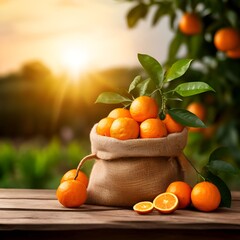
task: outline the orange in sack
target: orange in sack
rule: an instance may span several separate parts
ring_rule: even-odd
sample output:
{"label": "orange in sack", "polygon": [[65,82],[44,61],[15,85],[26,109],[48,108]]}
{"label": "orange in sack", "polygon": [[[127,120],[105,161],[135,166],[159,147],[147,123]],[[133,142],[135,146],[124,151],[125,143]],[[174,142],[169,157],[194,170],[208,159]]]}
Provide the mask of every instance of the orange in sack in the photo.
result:
{"label": "orange in sack", "polygon": [[75,180],[73,179],[80,181],[81,182],[87,187],[88,185],[88,178],[85,173],[84,173],[81,171],[79,171],[76,179],[75,178],[77,173],[77,169],[72,169],[68,171],[63,175],[63,177],[61,179],[60,183],[61,181],[61,183],[68,180]]}
{"label": "orange in sack", "polygon": [[153,98],[146,96],[140,96],[135,99],[130,106],[130,111],[132,118],[138,122],[142,122],[147,119],[150,118],[157,118],[158,114],[158,107],[157,102]]}
{"label": "orange in sack", "polygon": [[196,184],[193,188],[191,194],[191,199],[193,206],[197,209],[201,211],[208,212],[216,210],[218,208],[221,201],[221,195],[217,187],[212,183],[206,181]]}
{"label": "orange in sack", "polygon": [[110,137],[110,129],[112,124],[115,119],[113,118],[108,117],[101,119],[97,125],[97,126],[96,130],[99,135],[106,136]]}
{"label": "orange in sack", "polygon": [[143,138],[159,138],[167,136],[167,130],[165,125],[160,119],[156,118],[155,119],[151,118],[142,122],[140,126],[140,137]]}
{"label": "orange in sack", "polygon": [[[165,137],[159,138],[154,138],[132,139],[125,141],[120,140],[110,137],[104,137],[96,133],[96,123],[90,132],[91,148],[91,153],[95,155],[96,160],[91,171],[88,188],[88,203],[93,204],[111,206],[124,206],[132,207],[137,203],[143,201],[151,201],[160,193],[164,192],[169,184],[175,181],[179,181],[184,179],[184,170],[185,160],[180,159],[183,150],[186,145],[188,133],[186,127],[182,132],[174,134],[170,134]],[[113,126],[115,122],[122,118],[114,120]]]}
{"label": "orange in sack", "polygon": [[131,118],[131,115],[129,110],[124,108],[115,108],[117,109],[113,109],[109,114],[108,117],[116,119],[122,117],[127,117]]}
{"label": "orange in sack", "polygon": [[192,189],[189,184],[185,183],[187,182],[180,181],[176,181],[172,183],[168,186],[166,192],[170,192],[176,195],[179,201],[178,208],[179,209],[183,209],[189,206],[191,202],[191,193]]}
{"label": "orange in sack", "polygon": [[154,208],[160,212],[160,213],[164,214],[168,214],[172,213],[176,210],[178,206],[178,201],[179,203],[177,196],[174,194],[169,192],[165,192],[165,193],[160,194],[154,199],[153,204]]}
{"label": "orange in sack", "polygon": [[174,120],[169,114],[166,114],[166,116],[164,120],[163,121],[163,122],[166,126],[166,128],[168,132],[168,133],[172,133],[181,132],[184,128],[184,126],[183,126],[179,123]]}
{"label": "orange in sack", "polygon": [[153,203],[149,201],[144,201],[137,203],[133,206],[133,210],[139,214],[147,214],[152,212],[154,208]]}
{"label": "orange in sack", "polygon": [[85,202],[87,198],[87,193],[86,186],[82,183],[80,181],[74,180],[69,180],[61,183],[58,188],[56,193],[58,201],[64,206],[69,208],[73,208],[78,207],[85,203]]}
{"label": "orange in sack", "polygon": [[110,136],[117,139],[121,140],[125,140],[138,138],[139,134],[139,126],[137,122],[134,119],[130,118],[125,117],[121,118],[115,119],[111,126],[110,131]]}

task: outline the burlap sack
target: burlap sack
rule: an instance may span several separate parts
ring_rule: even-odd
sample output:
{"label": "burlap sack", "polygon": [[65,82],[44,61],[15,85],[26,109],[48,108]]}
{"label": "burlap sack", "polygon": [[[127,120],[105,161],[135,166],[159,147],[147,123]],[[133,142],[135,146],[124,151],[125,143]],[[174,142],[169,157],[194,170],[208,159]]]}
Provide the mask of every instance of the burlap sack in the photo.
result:
{"label": "burlap sack", "polygon": [[169,134],[167,137],[155,139],[136,139],[123,141],[108,137],[101,136],[96,133],[96,124],[92,129],[90,135],[92,154],[97,157],[90,176],[88,188],[88,203],[92,204],[112,206],[131,206],[140,201],[147,200],[151,201],[159,194],[165,191],[167,187],[172,181],[183,180],[184,174],[181,162],[179,156],[182,156],[182,151],[186,144],[187,140],[187,128],[180,133]]}

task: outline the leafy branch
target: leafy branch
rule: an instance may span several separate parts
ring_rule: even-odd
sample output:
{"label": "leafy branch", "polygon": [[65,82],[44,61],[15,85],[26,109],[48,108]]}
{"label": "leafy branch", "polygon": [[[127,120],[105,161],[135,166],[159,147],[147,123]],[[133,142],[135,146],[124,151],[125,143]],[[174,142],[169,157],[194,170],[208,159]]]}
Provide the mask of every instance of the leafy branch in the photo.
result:
{"label": "leafy branch", "polygon": [[166,71],[164,71],[162,66],[157,60],[150,56],[145,54],[138,54],[138,59],[143,68],[149,77],[146,79],[144,79],[140,76],[136,76],[131,83],[128,89],[128,96],[124,96],[117,93],[111,92],[105,92],[99,95],[95,103],[116,104],[123,104],[124,107],[128,107],[131,103],[135,97],[146,95],[155,98],[159,105],[159,117],[163,120],[168,112],[173,119],[185,126],[194,127],[199,127],[203,128],[205,125],[196,115],[184,109],[168,108],[168,101],[181,101],[183,97],[187,97],[209,91],[214,91],[214,89],[204,82],[188,82],[179,84],[175,88],[171,88],[171,82],[175,81],[184,75],[190,66],[192,59],[182,59],[177,61]]}

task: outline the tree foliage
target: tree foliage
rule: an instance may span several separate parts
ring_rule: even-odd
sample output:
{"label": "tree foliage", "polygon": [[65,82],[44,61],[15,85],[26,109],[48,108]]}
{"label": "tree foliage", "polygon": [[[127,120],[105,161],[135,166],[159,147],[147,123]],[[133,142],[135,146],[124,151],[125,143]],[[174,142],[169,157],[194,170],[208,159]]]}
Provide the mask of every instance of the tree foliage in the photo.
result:
{"label": "tree foliage", "polygon": [[[129,28],[137,28],[141,21],[145,21],[149,20],[149,28],[153,27],[157,28],[159,23],[166,17],[169,21],[169,29],[173,32],[173,36],[169,44],[167,58],[164,64],[166,68],[170,68],[171,65],[179,59],[194,59],[194,63],[184,76],[184,80],[204,82],[208,84],[216,91],[215,93],[209,92],[194,96],[183,102],[177,102],[177,107],[186,108],[191,101],[199,101],[205,106],[207,114],[206,123],[208,131],[199,133],[191,133],[186,153],[194,160],[198,168],[203,168],[206,164],[206,160],[213,149],[221,146],[225,146],[229,148],[232,156],[226,160],[233,164],[239,171],[240,163],[240,145],[239,141],[240,131],[240,123],[239,119],[240,113],[240,96],[239,92],[240,86],[240,58],[233,59],[228,57],[226,53],[218,50],[214,44],[214,35],[220,28],[231,27],[239,31],[240,29],[240,1],[234,0],[175,0],[171,1],[165,0],[120,0],[129,3],[129,9],[126,15],[126,21]],[[201,19],[203,28],[201,34],[190,35],[186,35],[179,30],[179,22],[182,16],[186,12],[194,13]],[[233,177],[236,181],[236,185],[239,184],[239,178],[232,171],[228,171],[231,167],[221,161],[210,161],[207,166],[209,171],[216,173],[219,168],[227,170],[218,174],[229,182]],[[167,78],[171,80],[171,71],[169,70]]]}

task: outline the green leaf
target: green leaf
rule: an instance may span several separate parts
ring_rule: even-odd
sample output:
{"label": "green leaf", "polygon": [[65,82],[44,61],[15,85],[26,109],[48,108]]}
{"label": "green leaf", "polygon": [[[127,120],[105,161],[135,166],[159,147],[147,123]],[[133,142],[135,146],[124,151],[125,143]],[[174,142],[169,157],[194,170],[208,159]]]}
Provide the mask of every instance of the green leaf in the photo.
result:
{"label": "green leaf", "polygon": [[174,37],[170,43],[169,49],[168,52],[168,58],[169,60],[174,59],[178,58],[177,57],[177,55],[181,45],[183,44],[184,40],[184,35],[179,32],[177,32]]}
{"label": "green leaf", "polygon": [[206,127],[204,123],[194,114],[190,112],[185,109],[179,109],[173,108],[168,110],[169,115],[176,121],[181,124],[185,126],[194,127],[198,127],[202,128]]}
{"label": "green leaf", "polygon": [[209,162],[221,159],[227,158],[231,155],[230,151],[228,147],[220,147],[216,148],[210,155],[209,158]]}
{"label": "green leaf", "polygon": [[165,15],[169,14],[171,10],[172,3],[170,2],[159,2],[158,7],[153,17],[152,25],[155,26],[161,18]]}
{"label": "green leaf", "polygon": [[202,170],[204,171],[203,174],[206,178],[207,180],[211,182],[218,187],[219,190],[221,195],[221,200],[220,207],[226,207],[230,208],[231,206],[231,193],[228,187],[222,179],[215,175],[210,171],[205,168]]}
{"label": "green leaf", "polygon": [[138,59],[141,64],[146,72],[147,72],[150,78],[152,79],[156,86],[161,88],[162,87],[163,77],[163,70],[161,65],[157,60],[150,56],[145,54],[138,54]]}
{"label": "green leaf", "polygon": [[142,80],[142,77],[140,76],[136,76],[132,82],[131,83],[128,90],[129,93],[133,91]]}
{"label": "green leaf", "polygon": [[177,86],[173,91],[177,92],[180,95],[184,97],[190,96],[198,94],[209,91],[216,91],[206,83],[204,82],[189,82],[187,83],[183,83]]}
{"label": "green leaf", "polygon": [[234,27],[237,28],[239,20],[238,18],[238,14],[234,11],[229,9],[226,11],[226,17],[229,22],[233,28]]}
{"label": "green leaf", "polygon": [[139,4],[135,6],[129,11],[127,15],[127,19],[128,27],[131,28],[135,27],[139,20],[146,17],[148,10],[148,9],[147,5],[146,5],[142,3]]}
{"label": "green leaf", "polygon": [[139,96],[148,95],[151,93],[147,91],[149,90],[148,89],[151,79],[149,78],[147,79],[146,79],[138,84],[137,87]]}
{"label": "green leaf", "polygon": [[111,92],[104,92],[100,94],[95,102],[96,103],[114,104],[122,103],[131,102],[132,100],[121,95],[117,93]]}
{"label": "green leaf", "polygon": [[216,173],[224,173],[232,175],[238,174],[239,171],[232,165],[229,163],[225,161],[219,160],[216,160],[212,161],[207,164],[207,168],[213,172]]}
{"label": "green leaf", "polygon": [[186,72],[190,65],[192,61],[192,59],[181,59],[174,63],[167,72],[164,82],[168,82],[180,77]]}

